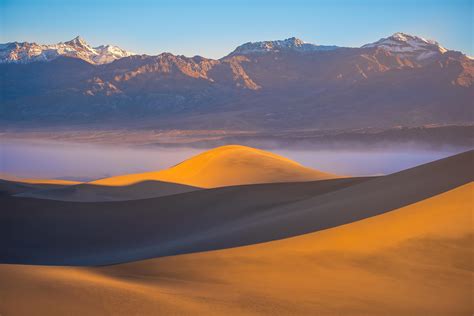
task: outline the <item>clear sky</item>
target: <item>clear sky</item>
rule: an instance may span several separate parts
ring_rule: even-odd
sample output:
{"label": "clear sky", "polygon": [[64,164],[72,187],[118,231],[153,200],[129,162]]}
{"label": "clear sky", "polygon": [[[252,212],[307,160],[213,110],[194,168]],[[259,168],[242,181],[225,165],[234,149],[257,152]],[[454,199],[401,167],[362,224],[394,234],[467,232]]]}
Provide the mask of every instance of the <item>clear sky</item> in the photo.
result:
{"label": "clear sky", "polygon": [[295,36],[307,42],[319,44],[332,44],[342,46],[360,46],[399,31],[437,40],[445,47],[461,51],[469,55],[474,55],[473,32],[474,0],[326,0],[255,1],[245,0],[231,1],[141,0],[95,0],[0,0],[0,42],[21,41],[32,41],[40,43],[53,43],[70,40],[78,34],[92,45],[113,44],[138,53],[155,54],[167,52],[189,56],[197,55],[216,58],[222,57],[244,42],[252,41],[282,39]]}

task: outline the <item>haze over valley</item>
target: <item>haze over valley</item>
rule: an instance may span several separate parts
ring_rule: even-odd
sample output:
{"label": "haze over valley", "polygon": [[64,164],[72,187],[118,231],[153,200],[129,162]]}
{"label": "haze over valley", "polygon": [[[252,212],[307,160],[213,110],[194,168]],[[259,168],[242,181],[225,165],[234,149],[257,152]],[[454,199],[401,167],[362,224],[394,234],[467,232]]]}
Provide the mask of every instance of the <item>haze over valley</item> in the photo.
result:
{"label": "haze over valley", "polygon": [[[1,150],[0,163],[4,177],[15,176],[21,178],[44,178],[89,181],[122,174],[137,173],[165,169],[199,153],[206,149],[201,147],[179,146],[128,146],[117,144],[97,144],[44,140],[3,141],[0,145]],[[344,147],[340,146],[336,148],[326,147],[312,147],[263,146],[273,152],[289,158],[311,168],[321,168],[330,172],[361,176],[387,174],[395,172],[461,152],[468,148],[455,146],[436,148],[425,147],[414,144],[403,145],[397,144],[389,144],[385,146],[369,148],[365,147]]]}

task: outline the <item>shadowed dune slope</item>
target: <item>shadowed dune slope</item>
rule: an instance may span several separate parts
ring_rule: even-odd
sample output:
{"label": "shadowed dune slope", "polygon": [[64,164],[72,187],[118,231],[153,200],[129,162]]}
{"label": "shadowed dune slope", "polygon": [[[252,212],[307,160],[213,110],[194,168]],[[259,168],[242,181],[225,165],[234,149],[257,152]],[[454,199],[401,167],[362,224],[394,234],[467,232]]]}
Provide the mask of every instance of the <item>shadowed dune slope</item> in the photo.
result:
{"label": "shadowed dune slope", "polygon": [[312,232],[348,223],[387,212],[447,191],[473,180],[473,151],[471,151],[390,175],[376,178],[346,178],[304,183],[267,184],[229,187],[209,190],[204,190],[145,200],[99,203],[79,203],[3,196],[1,202],[4,209],[0,214],[0,262],[66,265],[99,265],[124,262],[148,258],[253,244]]}
{"label": "shadowed dune slope", "polygon": [[19,197],[25,197],[65,201],[88,202],[122,201],[152,198],[189,192],[201,189],[199,188],[180,184],[157,181],[143,181],[138,183],[122,186],[106,186],[90,184],[86,183],[72,186],[51,189],[30,191],[18,194]]}
{"label": "shadowed dune slope", "polygon": [[[0,262],[50,264],[104,264],[142,259],[157,256],[161,244],[227,224],[272,208],[336,190],[365,181],[370,178],[346,178],[311,182],[263,184],[230,187],[208,190],[203,190],[151,199],[116,202],[99,202],[81,203],[3,196],[0,201],[4,207],[0,216]],[[142,252],[134,252],[148,246],[153,247]]]}
{"label": "shadowed dune slope", "polygon": [[337,176],[305,167],[291,160],[269,152],[249,147],[237,145],[228,145],[209,150],[166,170],[136,174],[125,175],[102,179],[90,183],[96,185],[119,186],[128,185],[142,181],[151,180],[177,183],[204,188],[211,188],[236,185],[263,183],[309,181],[333,178]]}
{"label": "shadowed dune slope", "polygon": [[[71,186],[74,183],[61,182],[64,181],[59,179],[57,183],[56,180],[34,180],[35,182],[28,182],[16,181],[12,180],[0,179],[0,195],[12,195],[35,191],[40,190],[59,189]],[[36,181],[41,181],[37,183]]]}
{"label": "shadowed dune slope", "polygon": [[473,311],[471,297],[472,289],[473,259],[472,193],[474,186],[470,183],[436,196],[391,212],[327,230],[287,239],[237,248],[141,261],[127,264],[96,268],[50,267],[18,265],[0,265],[0,310],[7,315],[42,314],[55,315],[128,315],[133,314],[254,315],[470,315]]}

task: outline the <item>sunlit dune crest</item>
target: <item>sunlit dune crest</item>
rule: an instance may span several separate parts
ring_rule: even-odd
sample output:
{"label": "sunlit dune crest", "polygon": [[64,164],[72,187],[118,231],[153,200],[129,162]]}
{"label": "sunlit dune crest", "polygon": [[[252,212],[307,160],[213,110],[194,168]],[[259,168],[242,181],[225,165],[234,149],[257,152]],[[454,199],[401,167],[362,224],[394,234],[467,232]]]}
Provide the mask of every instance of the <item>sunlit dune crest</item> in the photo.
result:
{"label": "sunlit dune crest", "polygon": [[305,167],[291,160],[269,152],[249,147],[237,145],[228,145],[209,150],[166,170],[118,176],[94,181],[90,184],[117,186],[128,185],[143,181],[151,180],[177,183],[204,188],[211,188],[234,185],[264,183],[310,181],[334,178],[338,176]]}
{"label": "sunlit dune crest", "polygon": [[57,179],[48,179],[26,178],[22,178],[5,175],[1,174],[0,179],[10,181],[21,183],[32,184],[42,184],[61,185],[65,186],[81,184],[83,182],[69,180]]}
{"label": "sunlit dune crest", "polygon": [[55,179],[21,179],[21,180],[17,182],[20,182],[32,184],[47,184],[66,185],[76,185],[82,183],[78,181],[67,180]]}
{"label": "sunlit dune crest", "polygon": [[0,267],[0,276],[3,281],[0,287],[0,297],[4,298],[3,310],[7,315],[13,312],[29,314],[44,311],[53,316],[69,312],[92,315],[111,314],[115,315],[168,313],[203,314],[291,314],[404,315],[409,314],[450,315],[471,313],[472,241],[472,193],[474,186],[472,182],[436,196],[385,214],[326,230],[292,238],[243,247],[150,260],[99,268],[77,268],[6,265]]}

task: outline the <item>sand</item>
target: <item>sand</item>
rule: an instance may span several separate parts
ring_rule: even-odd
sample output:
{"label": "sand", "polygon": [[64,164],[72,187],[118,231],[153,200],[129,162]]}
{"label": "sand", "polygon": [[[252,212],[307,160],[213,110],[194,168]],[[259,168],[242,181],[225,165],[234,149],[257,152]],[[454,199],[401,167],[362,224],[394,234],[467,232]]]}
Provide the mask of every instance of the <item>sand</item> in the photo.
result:
{"label": "sand", "polygon": [[[63,201],[86,202],[122,201],[152,198],[189,192],[204,188],[213,188],[226,186],[265,183],[308,181],[337,178],[337,176],[301,166],[300,164],[272,153],[245,146],[235,145],[229,145],[213,149],[191,158],[175,166],[165,170],[117,176],[84,183],[64,180],[46,179],[9,179],[11,183],[4,191],[11,192],[17,192],[19,197],[25,197]],[[24,184],[30,184],[29,187],[17,187]],[[39,186],[30,186],[34,184]]]}
{"label": "sand", "polygon": [[331,174],[305,167],[293,161],[278,155],[265,151],[245,146],[235,145],[227,145],[210,150],[189,159],[169,169],[153,172],[125,175],[102,179],[90,183],[97,185],[118,186],[128,185],[147,180],[151,180],[169,182],[204,188],[212,188],[246,184],[309,181],[336,178],[336,175]]}
{"label": "sand", "polygon": [[[29,179],[33,182],[12,181],[12,180],[0,179],[0,195],[12,195],[35,191],[55,189],[59,189],[69,187],[74,185],[72,184],[68,184],[67,181],[63,184],[62,181],[51,180],[43,179],[45,180],[33,179],[35,180]],[[29,181],[27,178],[25,181]]]}
{"label": "sand", "polygon": [[186,185],[159,181],[142,181],[137,183],[123,186],[113,186],[97,185],[86,183],[64,187],[39,190],[31,190],[15,195],[19,197],[27,197],[41,199],[46,199],[62,201],[85,202],[125,201],[130,200],[146,199],[177,194],[199,190],[199,188]]}
{"label": "sand", "polygon": [[[75,185],[65,186],[43,190],[28,190],[17,195],[23,197],[64,201],[87,202],[121,201],[152,198],[194,191],[203,188],[212,188],[235,185],[322,180],[323,179],[337,178],[337,176],[304,167],[295,162],[272,153],[245,146],[232,145],[219,147],[205,152],[189,159],[171,168],[159,171],[117,176]],[[52,183],[57,180],[44,180]]]}
{"label": "sand", "polygon": [[0,263],[13,263],[68,265],[100,265],[120,263],[150,258],[248,245],[295,236],[341,225],[384,213],[442,193],[472,181],[474,171],[472,167],[473,155],[471,151],[387,176],[372,178],[351,178],[335,179],[312,182],[248,185],[202,190],[151,199],[114,202],[80,203],[1,196],[1,202],[4,209],[0,214],[0,248],[5,249],[0,255]]}
{"label": "sand", "polygon": [[[325,315],[471,315],[474,310],[472,302],[473,254],[473,151],[444,159],[386,176],[361,178],[340,178],[308,182],[254,184],[201,190],[149,199],[108,202],[70,202],[11,196],[24,188],[15,183],[2,182],[0,222],[0,309],[0,315]],[[57,265],[83,265],[75,267]]]}
{"label": "sand", "polygon": [[472,258],[472,194],[474,185],[470,183],[430,198],[381,215],[322,231],[287,239],[243,247],[141,261],[127,264],[94,268],[50,267],[18,265],[0,265],[0,313],[7,315],[145,315],[168,314],[211,315],[215,314],[242,315],[305,315],[472,315],[472,272],[474,268]]}
{"label": "sand", "polygon": [[257,216],[275,208],[366,181],[371,178],[351,178],[297,183],[265,184],[222,188],[209,190],[203,190],[151,199],[116,202],[81,203],[2,196],[0,200],[4,210],[0,213],[0,248],[8,250],[0,254],[0,262],[47,264],[108,264],[148,258],[173,253],[178,250],[168,245],[196,234],[206,234],[207,231]]}
{"label": "sand", "polygon": [[1,181],[13,182],[17,183],[28,184],[49,185],[67,186],[79,184],[83,182],[69,180],[55,179],[51,179],[21,178],[2,174],[0,178]]}

